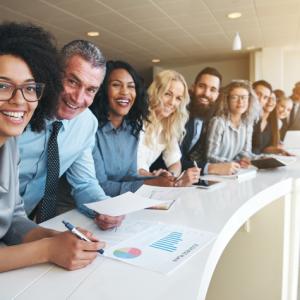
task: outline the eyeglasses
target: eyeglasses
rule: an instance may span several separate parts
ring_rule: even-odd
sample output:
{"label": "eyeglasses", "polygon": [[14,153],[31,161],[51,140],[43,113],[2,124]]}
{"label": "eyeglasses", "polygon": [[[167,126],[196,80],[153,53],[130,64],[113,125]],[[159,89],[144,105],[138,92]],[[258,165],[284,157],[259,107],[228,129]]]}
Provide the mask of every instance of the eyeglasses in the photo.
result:
{"label": "eyeglasses", "polygon": [[244,101],[249,100],[249,95],[231,95],[230,94],[229,99],[233,101],[237,101],[239,100]]}
{"label": "eyeglasses", "polygon": [[1,82],[0,80],[0,101],[10,101],[15,95],[18,89],[19,90],[20,90],[24,99],[29,102],[35,102],[40,100],[42,96],[44,91],[45,85],[44,83],[38,83],[32,82],[19,85],[11,84],[13,83]]}

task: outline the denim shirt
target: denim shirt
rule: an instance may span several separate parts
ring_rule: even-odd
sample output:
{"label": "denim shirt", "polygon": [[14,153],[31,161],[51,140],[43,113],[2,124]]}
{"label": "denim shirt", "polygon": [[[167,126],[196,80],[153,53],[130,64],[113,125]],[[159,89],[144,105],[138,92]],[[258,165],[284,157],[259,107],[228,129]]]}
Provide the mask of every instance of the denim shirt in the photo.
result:
{"label": "denim shirt", "polygon": [[93,151],[93,155],[95,163],[96,175],[99,183],[107,195],[112,196],[116,196],[129,191],[134,192],[144,183],[140,180],[124,181],[126,177],[137,176],[137,154],[138,138],[137,138],[131,134],[132,127],[124,120],[119,128],[114,128],[111,122],[107,122],[103,127],[99,127],[96,133],[96,140],[95,147]]}

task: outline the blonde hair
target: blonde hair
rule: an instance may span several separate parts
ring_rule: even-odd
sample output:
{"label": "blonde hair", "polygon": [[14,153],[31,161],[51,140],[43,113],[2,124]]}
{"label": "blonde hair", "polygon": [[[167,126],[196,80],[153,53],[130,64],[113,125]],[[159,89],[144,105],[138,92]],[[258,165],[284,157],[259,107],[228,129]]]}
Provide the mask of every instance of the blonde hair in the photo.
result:
{"label": "blonde hair", "polygon": [[[161,132],[163,140],[166,142],[167,146],[174,137],[180,143],[184,137],[185,131],[185,125],[188,119],[188,115],[187,106],[190,101],[187,84],[183,76],[179,73],[173,70],[163,70],[155,76],[154,80],[148,89],[149,103],[149,122],[145,122],[145,144],[150,147],[154,148],[155,146],[152,142],[157,140],[157,135]],[[184,89],[183,98],[175,112],[168,117],[158,121],[158,119],[155,111],[162,105],[162,98],[169,87],[171,81],[182,82]]]}
{"label": "blonde hair", "polygon": [[218,104],[217,115],[222,116],[226,118],[230,118],[229,99],[230,93],[237,88],[242,88],[248,91],[249,97],[249,104],[246,112],[243,113],[241,118],[244,123],[249,124],[254,122],[258,120],[260,115],[261,109],[259,102],[256,95],[251,86],[250,82],[243,80],[237,80],[232,82],[222,89],[218,100]]}
{"label": "blonde hair", "polygon": [[289,98],[282,96],[284,97],[279,97],[277,100],[276,106],[280,104],[284,104],[286,105],[287,103],[291,103],[292,106],[293,104],[293,102],[291,98]]}

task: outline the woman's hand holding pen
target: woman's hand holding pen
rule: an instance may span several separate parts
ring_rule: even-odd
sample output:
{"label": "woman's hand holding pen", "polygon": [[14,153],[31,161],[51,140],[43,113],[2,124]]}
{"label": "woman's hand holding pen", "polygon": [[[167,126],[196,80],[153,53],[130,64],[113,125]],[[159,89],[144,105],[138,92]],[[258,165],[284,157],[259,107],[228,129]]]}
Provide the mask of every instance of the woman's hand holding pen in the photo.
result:
{"label": "woman's hand holding pen", "polygon": [[174,186],[178,186],[176,187],[183,186],[190,186],[194,183],[196,183],[199,181],[201,169],[195,166],[195,167],[190,168],[183,172],[176,180]]}
{"label": "woman's hand holding pen", "polygon": [[250,158],[246,157],[242,157],[239,161],[238,163],[240,164],[241,168],[247,168],[251,165],[251,161]]}
{"label": "woman's hand holding pen", "polygon": [[68,231],[58,234],[50,238],[44,238],[45,246],[46,260],[62,267],[69,270],[74,270],[82,268],[88,265],[95,259],[98,254],[96,251],[105,247],[105,243],[101,242],[97,239],[89,232],[82,229],[78,229],[92,241],[90,242],[78,239],[75,235]]}
{"label": "woman's hand holding pen", "polygon": [[[148,172],[147,176],[148,175],[157,176],[157,178],[150,179],[144,180],[144,183],[147,185],[157,186],[168,187],[173,187],[174,185],[175,178],[172,173],[167,170],[163,169],[158,169],[160,170],[155,170],[152,172]],[[143,176],[144,175],[147,173],[143,172]]]}

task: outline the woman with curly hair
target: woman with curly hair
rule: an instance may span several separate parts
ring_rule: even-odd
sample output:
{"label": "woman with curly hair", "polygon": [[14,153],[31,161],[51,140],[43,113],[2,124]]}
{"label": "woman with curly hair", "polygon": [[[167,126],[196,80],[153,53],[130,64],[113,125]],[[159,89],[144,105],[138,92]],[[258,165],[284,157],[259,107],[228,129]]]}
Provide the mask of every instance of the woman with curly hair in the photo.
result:
{"label": "woman with curly hair", "polygon": [[128,191],[135,192],[143,183],[147,184],[158,185],[157,179],[142,180],[138,178],[137,169],[137,148],[140,132],[148,114],[148,106],[147,97],[142,78],[138,74],[131,65],[122,61],[109,61],[107,64],[107,69],[105,77],[100,90],[95,99],[91,107],[92,111],[98,119],[99,126],[96,135],[96,142],[93,154],[95,164],[97,180],[107,195],[114,196],[124,193]]}
{"label": "woman with curly hair", "polygon": [[[175,71],[171,70],[164,70],[157,75],[148,90],[149,100],[149,121],[146,121],[144,127],[145,132],[141,134],[141,139],[138,150],[138,170],[141,175],[158,175],[162,174],[174,176],[173,183],[176,186],[187,186],[198,181],[200,174],[200,169],[196,166],[187,170],[179,177],[181,170],[181,164],[180,160],[181,156],[179,145],[183,138],[185,133],[185,125],[188,119],[188,115],[187,106],[190,100],[187,85],[182,75]],[[162,170],[156,170],[151,173],[148,171],[151,165],[161,154],[164,162],[167,167],[168,171]]]}
{"label": "woman with curly hair", "polygon": [[219,106],[215,117],[211,119],[208,129],[207,142],[207,150],[206,154],[209,162],[214,163],[235,161],[239,162],[241,167],[246,167],[249,163],[249,158],[253,157],[252,150],[252,140],[253,122],[258,118],[259,106],[257,98],[248,82],[244,81],[233,81],[222,90],[218,104]]}
{"label": "woman with curly hair", "polygon": [[19,194],[18,164],[19,158],[16,137],[21,134],[29,122],[40,131],[44,125],[43,120],[45,116],[50,117],[55,110],[60,83],[60,73],[57,52],[50,34],[41,28],[30,24],[2,23],[0,27],[0,155],[0,241],[10,246],[0,248],[0,272],[6,271],[40,263],[51,262],[68,269],[76,269],[84,267],[92,261],[97,255],[96,250],[104,246],[88,234],[94,243],[79,240],[69,232],[62,233],[41,227],[28,219],[24,210],[23,201]]}

